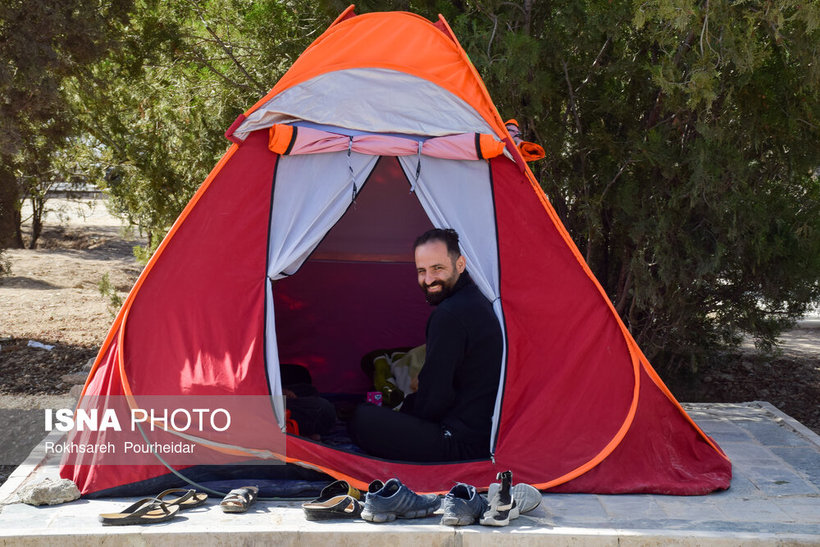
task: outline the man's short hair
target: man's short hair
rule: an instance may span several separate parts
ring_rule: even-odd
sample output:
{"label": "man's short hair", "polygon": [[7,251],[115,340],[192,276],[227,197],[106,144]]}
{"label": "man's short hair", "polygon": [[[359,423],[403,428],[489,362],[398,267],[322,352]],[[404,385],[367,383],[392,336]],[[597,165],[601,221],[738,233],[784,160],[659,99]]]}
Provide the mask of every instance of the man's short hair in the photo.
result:
{"label": "man's short hair", "polygon": [[450,228],[444,229],[438,228],[434,228],[419,236],[415,241],[413,247],[414,250],[421,245],[425,244],[432,241],[440,241],[446,244],[448,253],[454,261],[462,254],[459,247],[459,235],[455,230]]}

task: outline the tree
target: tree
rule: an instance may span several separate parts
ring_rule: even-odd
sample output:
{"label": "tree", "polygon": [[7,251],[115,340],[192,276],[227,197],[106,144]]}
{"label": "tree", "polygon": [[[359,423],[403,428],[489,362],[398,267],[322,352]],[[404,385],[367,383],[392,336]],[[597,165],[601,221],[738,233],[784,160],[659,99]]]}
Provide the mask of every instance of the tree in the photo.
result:
{"label": "tree", "polygon": [[535,166],[540,182],[583,254],[644,351],[667,370],[686,364],[696,367],[714,348],[737,342],[741,333],[750,333],[765,346],[820,296],[820,184],[812,172],[820,163],[820,101],[820,71],[816,62],[820,13],[817,4],[778,0],[771,2],[732,3],[720,0],[653,0],[634,4],[592,0],[560,5],[527,0],[520,2],[475,1],[456,20],[456,30],[502,111],[518,118],[523,130],[546,147],[549,157]]}
{"label": "tree", "polygon": [[[782,0],[736,3],[721,0],[649,0],[636,4],[595,0],[558,4],[532,0],[506,1],[364,0],[358,10],[407,9],[433,19],[439,10],[447,17],[504,115],[518,118],[524,133],[547,148],[547,159],[532,165],[546,193],[638,343],[660,368],[694,367],[717,348],[737,342],[741,333],[751,333],[765,345],[820,296],[820,183],[812,173],[818,166],[820,68],[816,60],[820,16],[817,4]],[[346,4],[339,0],[244,3],[238,0],[141,1],[128,24],[120,27],[124,47],[78,75],[71,83],[72,105],[91,134],[103,143],[109,156],[108,189],[120,213],[149,234],[155,246],[226,146],[221,134],[236,116],[265,92]]]}
{"label": "tree", "polygon": [[43,219],[47,211],[47,203],[53,188],[58,184],[68,191],[91,182],[102,180],[104,167],[103,161],[104,152],[95,141],[86,137],[73,136],[54,140],[54,134],[46,131],[44,135],[40,135],[27,141],[17,156],[15,176],[24,201],[28,200],[32,211],[30,219],[21,219],[16,226],[18,240],[25,243],[22,228],[22,222],[31,221],[31,233],[26,244],[31,249],[35,248],[44,226]]}
{"label": "tree", "polygon": [[[8,0],[0,4],[0,119],[0,248],[10,245],[23,246],[19,232],[20,216],[20,191],[16,174],[24,160],[20,155],[22,149],[46,162],[50,154],[35,153],[35,148],[52,148],[71,133],[73,125],[66,109],[61,87],[63,80],[81,66],[94,61],[112,47],[111,23],[124,21],[131,4],[129,0],[100,1],[90,0]],[[48,166],[40,164],[36,168],[47,171]]]}
{"label": "tree", "polygon": [[239,0],[179,0],[160,2],[138,2],[128,25],[120,28],[124,47],[74,77],[70,86],[73,108],[89,133],[106,147],[110,167],[104,181],[115,211],[149,237],[148,252],[154,249],[228,145],[223,133],[232,122],[270,88],[328,21],[319,17],[314,2],[298,1],[285,3],[274,1],[250,3]]}

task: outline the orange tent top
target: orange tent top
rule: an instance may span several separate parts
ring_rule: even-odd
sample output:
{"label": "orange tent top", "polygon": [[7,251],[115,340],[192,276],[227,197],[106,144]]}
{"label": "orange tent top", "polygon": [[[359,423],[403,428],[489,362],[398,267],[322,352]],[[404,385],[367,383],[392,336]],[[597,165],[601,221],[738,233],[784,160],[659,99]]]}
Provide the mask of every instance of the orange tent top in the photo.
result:
{"label": "orange tent top", "polygon": [[[296,61],[270,92],[244,114],[248,116],[272,98],[285,90],[325,73],[340,70],[359,68],[376,68],[397,70],[429,81],[449,91],[474,108],[500,138],[507,136],[506,128],[477,72],[442,16],[435,24],[420,16],[408,12],[390,13],[380,12],[354,15],[352,4]],[[410,32],[396,33],[396,17],[404,18],[403,24]]]}

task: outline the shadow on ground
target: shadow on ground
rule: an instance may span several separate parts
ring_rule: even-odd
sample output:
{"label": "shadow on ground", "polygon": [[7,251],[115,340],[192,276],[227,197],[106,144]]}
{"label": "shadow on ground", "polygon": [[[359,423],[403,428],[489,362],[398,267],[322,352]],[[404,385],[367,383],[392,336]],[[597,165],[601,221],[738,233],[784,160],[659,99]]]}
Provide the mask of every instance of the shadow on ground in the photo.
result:
{"label": "shadow on ground", "polygon": [[0,395],[15,394],[62,394],[68,392],[76,381],[66,382],[61,378],[65,375],[81,372],[85,364],[96,355],[98,348],[69,345],[59,342],[43,340],[36,341],[43,345],[52,346],[52,350],[29,346],[29,339],[8,338],[0,340]]}
{"label": "shadow on ground", "polygon": [[2,442],[0,442],[0,484],[4,483],[16,467],[23,463],[32,450],[46,436],[43,410],[5,409],[0,409],[0,428],[2,428]]}

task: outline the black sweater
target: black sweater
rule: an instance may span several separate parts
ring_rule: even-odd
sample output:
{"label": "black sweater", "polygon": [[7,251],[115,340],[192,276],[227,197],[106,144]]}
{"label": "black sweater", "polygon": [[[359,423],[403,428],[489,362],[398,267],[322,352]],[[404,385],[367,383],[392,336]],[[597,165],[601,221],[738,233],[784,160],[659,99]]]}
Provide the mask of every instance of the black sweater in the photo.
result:
{"label": "black sweater", "polygon": [[426,352],[425,363],[420,374],[418,391],[407,398],[402,410],[423,419],[440,423],[450,431],[456,440],[466,443],[489,443],[492,415],[499,382],[502,351],[502,332],[491,305],[465,271],[456,283],[453,293],[438,305],[429,318],[426,329]]}

